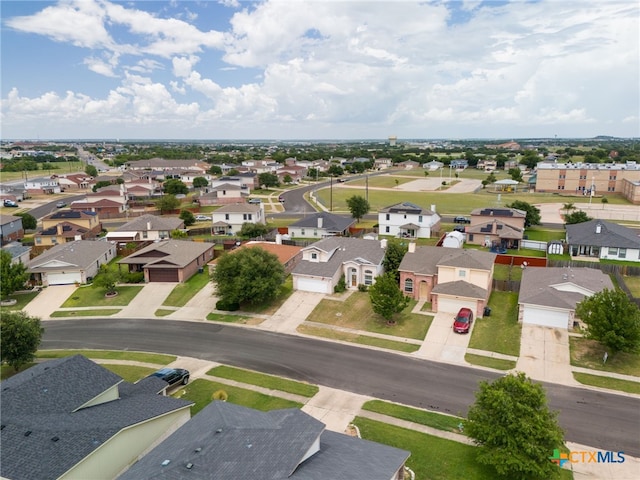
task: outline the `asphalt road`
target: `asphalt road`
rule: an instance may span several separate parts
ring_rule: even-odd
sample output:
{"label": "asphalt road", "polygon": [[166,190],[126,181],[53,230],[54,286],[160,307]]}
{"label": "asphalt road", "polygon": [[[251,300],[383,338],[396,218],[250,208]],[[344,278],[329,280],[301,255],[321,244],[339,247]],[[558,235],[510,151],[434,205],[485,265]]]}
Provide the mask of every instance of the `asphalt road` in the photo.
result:
{"label": "asphalt road", "polygon": [[[42,348],[88,348],[160,352],[209,360],[389,400],[448,413],[465,415],[480,381],[498,378],[498,374],[478,369],[427,361],[408,356],[319,340],[214,324],[132,319],[94,319],[46,322]],[[640,457],[640,399],[632,397],[545,383],[550,407],[559,411],[559,421],[565,431],[566,440],[605,450],[623,451],[628,455]]]}

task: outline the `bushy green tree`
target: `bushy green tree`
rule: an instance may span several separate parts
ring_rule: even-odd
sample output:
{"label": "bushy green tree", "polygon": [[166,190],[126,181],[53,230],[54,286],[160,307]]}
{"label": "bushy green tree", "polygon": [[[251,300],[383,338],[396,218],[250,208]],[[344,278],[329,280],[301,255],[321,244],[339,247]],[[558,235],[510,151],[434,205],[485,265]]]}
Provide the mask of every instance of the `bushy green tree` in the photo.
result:
{"label": "bushy green tree", "polygon": [[408,247],[405,243],[398,240],[390,240],[387,245],[383,262],[384,272],[394,276],[395,281],[399,284],[400,276],[398,269],[402,260],[407,252]]}
{"label": "bushy green tree", "polygon": [[35,360],[35,354],[41,341],[44,330],[41,326],[40,319],[36,317],[30,317],[23,311],[10,311],[4,312],[0,318],[0,357],[2,361],[13,367],[16,372],[24,365]]}
{"label": "bushy green tree", "polygon": [[173,239],[181,239],[188,238],[188,234],[185,230],[179,229],[175,229],[170,232],[170,237]]}
{"label": "bushy green tree", "polygon": [[584,223],[593,219],[587,215],[587,213],[581,210],[577,210],[565,215],[565,224],[570,225],[568,224],[573,224]]}
{"label": "bushy green tree", "polygon": [[100,266],[98,275],[94,278],[93,284],[98,287],[104,289],[106,294],[112,294],[117,292],[116,285],[120,281],[120,277],[118,273],[110,269],[104,264]]}
{"label": "bushy green tree", "polygon": [[92,165],[87,165],[84,170],[86,174],[92,176],[90,177],[94,177],[98,176],[98,171],[96,167]]}
{"label": "bushy green tree", "polygon": [[640,346],[640,309],[632,302],[622,290],[613,290],[606,289],[582,300],[576,307],[576,316],[584,322],[588,327],[586,336],[604,344],[614,353],[618,351],[632,352],[637,351]]}
{"label": "bushy green tree", "polygon": [[563,447],[563,432],[557,422],[557,415],[548,408],[545,392],[541,385],[533,382],[522,373],[505,375],[494,382],[482,381],[476,395],[476,400],[469,410],[465,431],[479,446],[478,453],[478,462],[494,467],[498,478],[511,479],[546,480],[557,478],[560,468],[549,460],[554,450]]}
{"label": "bushy green tree", "polygon": [[522,182],[523,179],[522,172],[519,168],[509,168],[508,173],[514,181]]}
{"label": "bushy green tree", "polygon": [[253,238],[257,238],[265,235],[270,232],[272,228],[268,225],[259,223],[244,222],[239,232],[239,236],[245,239]]}
{"label": "bushy green tree", "polygon": [[279,180],[277,175],[269,172],[265,172],[258,175],[258,179],[259,185],[263,186],[267,189],[279,186]]}
{"label": "bushy green tree", "polygon": [[525,226],[527,227],[535,225],[540,225],[541,221],[541,214],[540,209],[524,201],[517,200],[508,205],[507,203],[507,207],[520,210],[526,212],[525,222]]}
{"label": "bushy green tree", "polygon": [[392,323],[395,314],[400,312],[409,304],[409,298],[404,295],[400,289],[393,275],[387,273],[376,278],[376,282],[369,288],[369,293],[373,311],[383,317],[388,323]]}
{"label": "bushy green tree", "polygon": [[270,253],[259,247],[252,247],[225,254],[219,259],[211,278],[216,284],[217,295],[225,302],[231,304],[240,303],[259,304],[272,300],[277,297],[285,278],[284,268],[276,255]]}
{"label": "bushy green tree", "polygon": [[161,198],[157,200],[156,205],[160,212],[164,213],[172,211],[176,209],[180,206],[181,201],[174,196],[176,195],[166,194],[161,197]]}
{"label": "bushy green tree", "polygon": [[204,177],[195,177],[193,180],[193,187],[196,188],[202,188],[208,186],[208,182],[206,178]]}
{"label": "bushy green tree", "polygon": [[182,210],[180,213],[179,218],[183,221],[185,226],[189,226],[194,224],[196,222],[195,217],[191,211],[187,210]]}
{"label": "bushy green tree", "polygon": [[26,266],[21,263],[12,263],[12,256],[7,250],[0,250],[0,299],[5,300],[17,290],[23,288],[29,277]]}
{"label": "bushy green tree", "polygon": [[351,213],[353,218],[358,222],[369,212],[370,208],[369,202],[363,197],[359,195],[355,195],[350,197],[346,201],[347,205]]}
{"label": "bushy green tree", "polygon": [[25,212],[26,213],[19,213],[15,215],[21,218],[22,218],[22,224],[24,229],[27,230],[35,230],[37,227],[37,221],[35,217],[30,214]]}
{"label": "bushy green tree", "polygon": [[222,173],[222,172],[221,168],[217,165],[212,165],[207,172],[208,173],[212,175],[221,175]]}
{"label": "bushy green tree", "polygon": [[188,188],[181,180],[177,179],[167,179],[162,186],[164,193],[173,195],[184,194],[188,194]]}

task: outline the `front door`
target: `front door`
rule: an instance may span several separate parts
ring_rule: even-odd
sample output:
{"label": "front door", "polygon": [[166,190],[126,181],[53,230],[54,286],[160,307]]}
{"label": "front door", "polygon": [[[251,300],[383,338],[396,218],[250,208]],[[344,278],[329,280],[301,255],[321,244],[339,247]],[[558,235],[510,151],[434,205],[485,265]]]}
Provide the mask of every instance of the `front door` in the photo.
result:
{"label": "front door", "polygon": [[351,268],[351,285],[352,287],[356,287],[357,285],[357,274],[356,269]]}

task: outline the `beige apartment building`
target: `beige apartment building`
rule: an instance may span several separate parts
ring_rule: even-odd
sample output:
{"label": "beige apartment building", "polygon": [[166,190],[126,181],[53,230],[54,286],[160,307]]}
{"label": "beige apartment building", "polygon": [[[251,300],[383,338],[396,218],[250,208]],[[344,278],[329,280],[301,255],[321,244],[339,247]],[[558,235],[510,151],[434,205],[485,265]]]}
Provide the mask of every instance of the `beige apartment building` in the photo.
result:
{"label": "beige apartment building", "polygon": [[590,195],[592,189],[594,195],[599,195],[615,193],[620,194],[635,204],[640,203],[640,165],[634,162],[602,164],[591,164],[583,163],[569,164],[550,162],[541,162],[537,164],[535,190],[542,193],[546,192]]}

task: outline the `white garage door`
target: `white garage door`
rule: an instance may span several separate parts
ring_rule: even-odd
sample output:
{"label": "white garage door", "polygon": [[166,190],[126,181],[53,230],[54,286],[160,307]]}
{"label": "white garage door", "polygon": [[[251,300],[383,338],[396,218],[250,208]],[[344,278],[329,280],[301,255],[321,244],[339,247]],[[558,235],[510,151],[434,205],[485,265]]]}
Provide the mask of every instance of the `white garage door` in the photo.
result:
{"label": "white garage door", "polygon": [[294,287],[297,290],[320,293],[332,293],[331,288],[329,281],[304,277],[294,277],[295,282]]}
{"label": "white garage door", "polygon": [[562,311],[525,306],[523,313],[523,323],[544,326],[567,329],[568,327],[568,311]]}
{"label": "white garage door", "polygon": [[472,299],[459,298],[453,297],[449,297],[438,295],[438,303],[437,307],[439,312],[450,312],[455,314],[462,308],[469,308],[475,315],[477,308],[477,301]]}
{"label": "white garage door", "polygon": [[68,272],[66,273],[47,273],[47,281],[49,285],[57,285],[72,284],[76,282],[81,282],[81,272]]}

